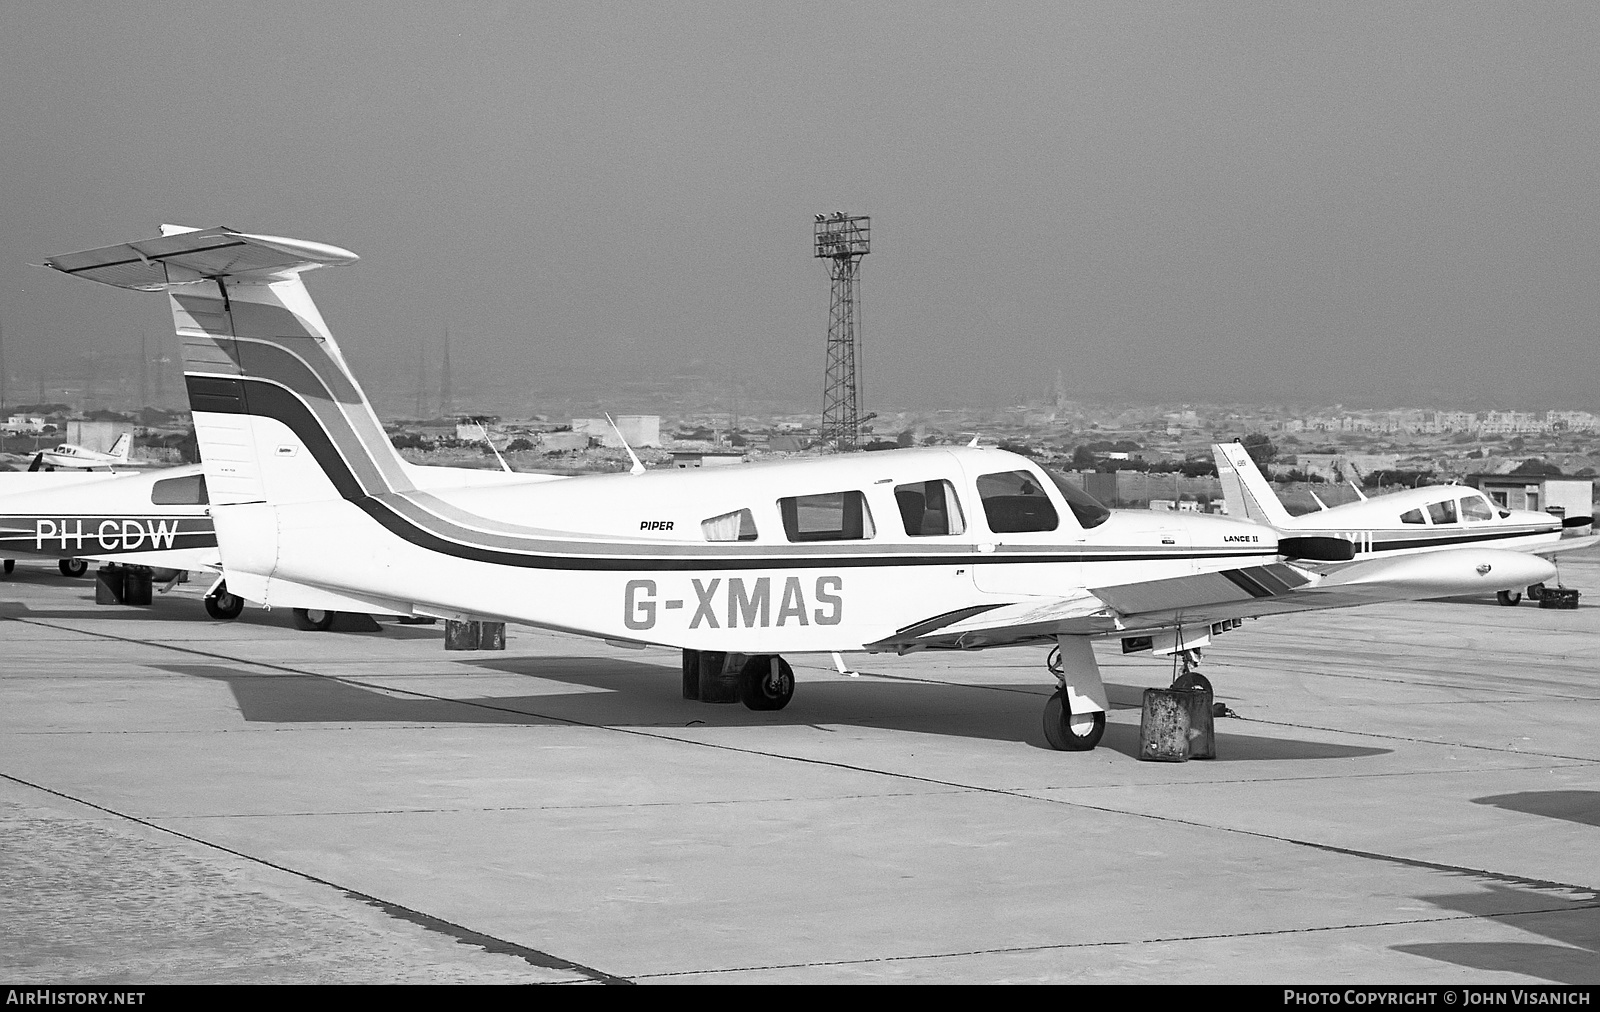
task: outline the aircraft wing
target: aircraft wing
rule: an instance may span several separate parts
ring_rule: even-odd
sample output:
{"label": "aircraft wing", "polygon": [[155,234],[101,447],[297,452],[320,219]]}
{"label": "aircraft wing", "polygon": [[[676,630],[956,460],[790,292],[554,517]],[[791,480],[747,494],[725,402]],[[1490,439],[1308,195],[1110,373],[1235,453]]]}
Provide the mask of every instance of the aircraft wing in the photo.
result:
{"label": "aircraft wing", "polygon": [[1492,549],[1463,550],[1362,561],[1312,569],[1284,562],[1088,589],[1060,597],[1038,598],[933,616],[867,646],[869,650],[972,649],[1048,639],[1060,635],[1138,634],[1181,626],[1203,627],[1224,620],[1397,601],[1485,593],[1542,582],[1555,574],[1549,561],[1526,553]]}
{"label": "aircraft wing", "polygon": [[1586,549],[1600,543],[1600,534],[1591,534],[1578,537],[1564,538],[1551,544],[1534,549],[1532,553],[1543,556],[1548,556]]}

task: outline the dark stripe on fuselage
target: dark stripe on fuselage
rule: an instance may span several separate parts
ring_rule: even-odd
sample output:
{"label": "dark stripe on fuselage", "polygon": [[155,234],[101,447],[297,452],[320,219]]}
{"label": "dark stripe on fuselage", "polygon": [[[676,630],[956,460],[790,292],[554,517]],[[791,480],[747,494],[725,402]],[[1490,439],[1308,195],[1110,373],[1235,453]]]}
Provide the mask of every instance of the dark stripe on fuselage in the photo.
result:
{"label": "dark stripe on fuselage", "polygon": [[1547,529],[1526,527],[1512,530],[1500,529],[1458,534],[1442,535],[1435,537],[1373,541],[1373,551],[1367,554],[1478,543],[1547,534],[1559,533],[1554,527]]}
{"label": "dark stripe on fuselage", "polygon": [[[813,550],[794,555],[732,557],[725,555],[595,557],[591,555],[507,550],[470,543],[480,533],[428,515],[431,525],[425,528],[405,507],[411,505],[400,492],[368,495],[345,458],[328,435],[323,424],[300,397],[271,381],[191,375],[186,377],[195,410],[266,416],[285,424],[307,448],[342,498],[352,503],[393,534],[419,547],[452,557],[510,567],[555,570],[622,571],[682,571],[954,565],[1009,565],[1038,563],[1166,561],[1275,557],[1275,549],[1159,552],[1100,552],[1072,550],[1042,554],[961,553],[818,556]],[[198,393],[209,407],[202,408],[193,399]],[[648,552],[649,548],[626,546],[622,550]]]}

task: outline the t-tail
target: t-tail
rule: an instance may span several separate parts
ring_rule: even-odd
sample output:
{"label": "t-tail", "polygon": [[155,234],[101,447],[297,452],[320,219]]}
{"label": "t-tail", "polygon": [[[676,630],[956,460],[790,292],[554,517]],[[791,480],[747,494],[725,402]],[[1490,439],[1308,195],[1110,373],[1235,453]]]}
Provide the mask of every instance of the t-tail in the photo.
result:
{"label": "t-tail", "polygon": [[287,238],[243,233],[223,227],[195,230],[163,225],[161,236],[47,259],[44,264],[69,275],[133,290],[166,292],[183,352],[186,382],[211,501],[221,506],[261,503],[277,505],[338,498],[353,499],[411,490],[414,486],[303,283],[301,272],[320,267],[355,263],[357,255],[337,247]]}
{"label": "t-tail", "polygon": [[1231,517],[1254,520],[1282,530],[1294,527],[1292,519],[1243,445],[1239,443],[1213,444],[1213,453],[1228,512]]}

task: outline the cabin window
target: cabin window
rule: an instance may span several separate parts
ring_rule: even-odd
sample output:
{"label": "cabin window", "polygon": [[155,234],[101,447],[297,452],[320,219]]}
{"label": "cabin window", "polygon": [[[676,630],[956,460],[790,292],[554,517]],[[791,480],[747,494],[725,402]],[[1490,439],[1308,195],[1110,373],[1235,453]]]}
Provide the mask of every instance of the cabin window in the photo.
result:
{"label": "cabin window", "polygon": [[1043,468],[1046,474],[1056,486],[1066,501],[1070,510],[1084,529],[1090,529],[1104,522],[1110,515],[1110,510],[1079,486],[1067,480],[1064,476],[1049,468]]}
{"label": "cabin window", "polygon": [[705,539],[710,542],[754,541],[759,536],[750,509],[742,509],[704,520],[701,525]]}
{"label": "cabin window", "polygon": [[1443,502],[1428,504],[1427,509],[1433,524],[1452,524],[1457,522],[1456,506],[1454,500],[1448,500]]}
{"label": "cabin window", "polygon": [[875,528],[863,493],[855,490],[784,498],[778,500],[787,539],[792,542],[808,542],[870,539],[875,536]]}
{"label": "cabin window", "polygon": [[1463,498],[1460,502],[1460,511],[1464,520],[1471,522],[1490,520],[1493,516],[1493,511],[1485,500],[1477,496]]}
{"label": "cabin window", "polygon": [[896,486],[894,492],[906,534],[910,536],[937,536],[962,534],[965,529],[964,519],[952,485],[948,480],[932,480],[924,482]]}
{"label": "cabin window", "polygon": [[1426,523],[1422,513],[1421,509],[1413,509],[1402,514],[1400,518],[1401,523],[1406,524],[1416,524],[1421,525]]}
{"label": "cabin window", "polygon": [[152,485],[151,500],[154,505],[207,505],[209,501],[203,473],[184,476],[159,480]]}
{"label": "cabin window", "polygon": [[1059,523],[1058,514],[1037,479],[1031,472],[1018,470],[980,476],[977,480],[977,487],[989,528],[993,533],[1016,533],[1050,531],[1055,530]]}

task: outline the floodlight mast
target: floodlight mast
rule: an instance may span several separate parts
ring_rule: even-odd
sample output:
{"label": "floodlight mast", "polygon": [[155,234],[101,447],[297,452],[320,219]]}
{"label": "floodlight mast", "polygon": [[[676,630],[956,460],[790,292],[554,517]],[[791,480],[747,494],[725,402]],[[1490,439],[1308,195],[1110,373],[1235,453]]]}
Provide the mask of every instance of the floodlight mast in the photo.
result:
{"label": "floodlight mast", "polygon": [[861,258],[870,252],[870,217],[837,211],[829,215],[815,215],[814,257],[830,261],[831,296],[821,440],[841,451],[856,450],[860,437],[860,407],[864,385],[859,352],[861,327],[858,320],[857,299]]}

